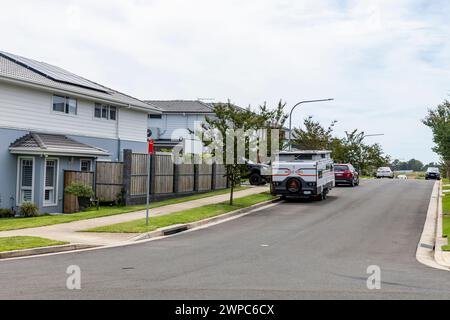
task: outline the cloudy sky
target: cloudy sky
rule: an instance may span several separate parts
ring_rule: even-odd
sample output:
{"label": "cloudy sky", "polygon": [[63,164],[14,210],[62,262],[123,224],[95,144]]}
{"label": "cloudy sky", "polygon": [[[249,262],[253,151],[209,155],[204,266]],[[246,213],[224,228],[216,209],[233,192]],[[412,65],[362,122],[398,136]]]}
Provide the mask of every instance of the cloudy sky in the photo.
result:
{"label": "cloudy sky", "polygon": [[336,102],[306,105],[294,113],[294,124],[299,125],[304,117],[311,115],[325,124],[337,119],[337,135],[356,128],[369,133],[385,133],[384,137],[368,138],[367,142],[380,142],[391,156],[404,160],[415,158],[428,162],[439,159],[431,152],[432,138],[430,131],[420,123],[427,110],[450,96],[450,2],[446,0],[252,0],[187,0],[69,1],[43,0],[39,1],[1,0],[0,27],[1,50],[52,63],[93,80],[142,99],[186,99],[211,98],[221,102],[229,99],[242,106],[256,106],[265,101],[272,105],[282,98],[290,106],[301,100],[333,97]]}

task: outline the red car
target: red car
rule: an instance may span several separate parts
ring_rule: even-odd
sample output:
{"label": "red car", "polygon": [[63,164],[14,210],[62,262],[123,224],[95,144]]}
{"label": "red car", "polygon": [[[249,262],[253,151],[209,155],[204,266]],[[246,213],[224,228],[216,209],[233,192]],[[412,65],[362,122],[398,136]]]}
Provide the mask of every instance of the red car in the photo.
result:
{"label": "red car", "polygon": [[353,187],[358,186],[360,182],[359,178],[359,174],[354,167],[350,164],[335,164],[334,167],[336,185],[343,184],[349,185]]}

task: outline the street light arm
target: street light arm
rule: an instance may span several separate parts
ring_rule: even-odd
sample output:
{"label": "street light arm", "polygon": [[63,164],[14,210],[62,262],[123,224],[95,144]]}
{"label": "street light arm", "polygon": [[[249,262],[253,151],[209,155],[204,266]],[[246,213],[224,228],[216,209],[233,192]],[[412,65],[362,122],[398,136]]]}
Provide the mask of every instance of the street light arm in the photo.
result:
{"label": "street light arm", "polygon": [[308,100],[302,101],[298,103],[291,109],[290,113],[289,132],[289,149],[291,150],[292,148],[291,144],[292,134],[292,116],[295,109],[299,106],[303,104],[309,103],[326,102],[330,101],[334,101],[334,99],[330,98],[332,99],[326,99],[312,100]]}

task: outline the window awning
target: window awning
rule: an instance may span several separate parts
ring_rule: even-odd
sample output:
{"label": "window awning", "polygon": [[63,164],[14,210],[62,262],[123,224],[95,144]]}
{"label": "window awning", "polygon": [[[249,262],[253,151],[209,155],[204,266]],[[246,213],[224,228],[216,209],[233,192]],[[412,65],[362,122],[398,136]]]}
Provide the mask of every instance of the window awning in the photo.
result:
{"label": "window awning", "polygon": [[39,133],[31,132],[11,144],[9,148],[10,153],[14,154],[29,155],[69,156],[101,157],[102,157],[111,155],[106,150],[82,143],[63,135],[59,135]]}

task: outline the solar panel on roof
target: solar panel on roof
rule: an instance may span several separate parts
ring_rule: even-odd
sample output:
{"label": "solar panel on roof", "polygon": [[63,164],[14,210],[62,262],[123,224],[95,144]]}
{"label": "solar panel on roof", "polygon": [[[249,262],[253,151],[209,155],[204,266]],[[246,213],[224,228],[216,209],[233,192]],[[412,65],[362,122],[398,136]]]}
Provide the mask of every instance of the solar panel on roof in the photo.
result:
{"label": "solar panel on roof", "polygon": [[62,82],[79,86],[103,92],[108,93],[109,91],[105,88],[97,84],[90,81],[65,70],[55,66],[42,62],[37,61],[23,57],[8,53],[0,51],[0,55],[2,55],[39,73],[55,81]]}

